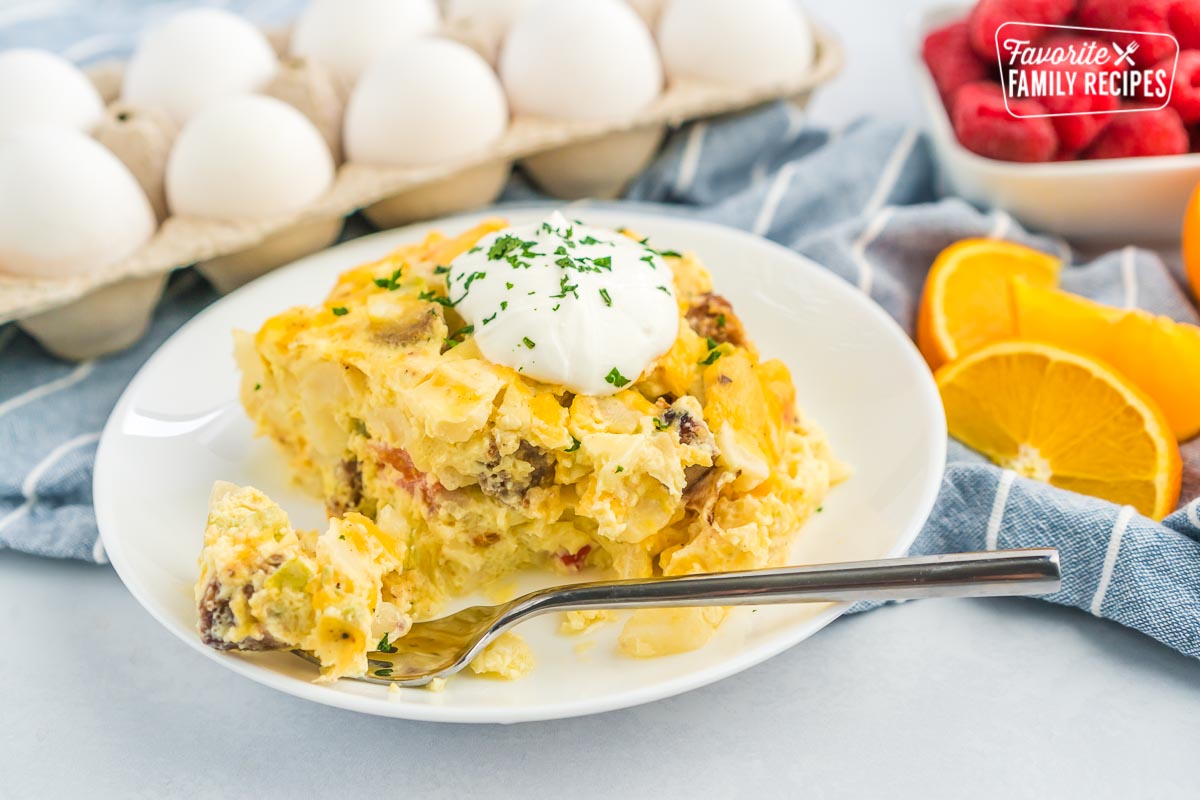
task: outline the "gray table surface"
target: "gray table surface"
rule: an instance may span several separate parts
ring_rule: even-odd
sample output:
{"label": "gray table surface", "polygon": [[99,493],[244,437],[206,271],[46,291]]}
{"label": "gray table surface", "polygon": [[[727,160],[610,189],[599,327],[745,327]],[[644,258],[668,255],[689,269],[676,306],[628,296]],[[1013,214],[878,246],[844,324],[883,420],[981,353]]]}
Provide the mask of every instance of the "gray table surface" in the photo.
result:
{"label": "gray table surface", "polygon": [[[254,797],[389,794],[423,797],[687,797],[1180,798],[1200,795],[1195,763],[1200,742],[1200,664],[1127,630],[1076,611],[1029,600],[925,601],[844,619],[789,652],[724,682],[654,704],[588,718],[511,726],[452,726],[385,720],[313,705],[253,684],[189,651],[140,609],[111,569],[0,553],[0,798],[103,797]],[[847,42],[848,68],[810,107],[814,122],[837,125],[866,112],[920,121],[903,38],[909,18],[926,0],[827,0],[806,3]]]}

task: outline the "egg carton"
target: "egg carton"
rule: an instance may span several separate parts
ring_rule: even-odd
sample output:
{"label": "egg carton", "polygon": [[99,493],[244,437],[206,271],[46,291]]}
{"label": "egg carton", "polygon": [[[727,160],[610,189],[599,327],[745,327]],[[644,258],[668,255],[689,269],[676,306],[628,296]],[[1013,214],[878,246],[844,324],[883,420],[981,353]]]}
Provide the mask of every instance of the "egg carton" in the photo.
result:
{"label": "egg carton", "polygon": [[[92,358],[128,347],[143,335],[171,271],[195,265],[219,291],[227,292],[270,270],[327,247],[337,239],[346,217],[360,210],[381,229],[488,205],[500,195],[513,165],[518,164],[549,194],[566,199],[614,196],[651,161],[668,128],[695,120],[743,110],[774,100],[788,99],[802,106],[816,88],[831,80],[841,69],[844,55],[839,41],[827,31],[813,25],[814,60],[807,74],[753,89],[684,79],[670,83],[654,103],[629,119],[618,121],[566,121],[514,116],[505,133],[488,152],[456,163],[417,167],[384,167],[342,162],[330,191],[303,210],[276,217],[233,221],[168,215],[161,189],[162,149],[171,146],[160,125],[137,126],[139,121],[114,101],[108,108],[108,120],[121,127],[120,134],[105,142],[104,126],[94,135],[124,162],[144,186],[161,223],[151,240],[131,256],[105,269],[66,278],[42,280],[0,275],[0,324],[15,321],[53,354],[72,361]],[[296,81],[276,86],[275,95],[306,112],[305,104],[319,104],[311,83]],[[120,65],[103,65],[89,73],[104,98],[112,101],[120,84]],[[340,123],[322,125],[320,118],[313,120],[337,154]],[[303,63],[292,61],[291,68],[303,70]]]}

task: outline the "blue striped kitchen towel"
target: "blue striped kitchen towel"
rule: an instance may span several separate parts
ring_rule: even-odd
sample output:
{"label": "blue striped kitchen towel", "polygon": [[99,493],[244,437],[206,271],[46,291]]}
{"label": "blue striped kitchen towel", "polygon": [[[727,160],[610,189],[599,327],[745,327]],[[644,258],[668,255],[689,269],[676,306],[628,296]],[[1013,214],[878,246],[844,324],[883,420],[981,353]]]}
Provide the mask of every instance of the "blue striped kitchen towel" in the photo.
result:
{"label": "blue striped kitchen towel", "polygon": [[[1056,253],[1073,264],[1062,279],[1066,288],[1110,304],[1145,308],[1186,322],[1200,322],[1177,266],[1154,253],[1128,248],[1079,264],[1064,241],[1028,234],[1003,213],[980,211],[957,199],[938,197],[934,162],[926,140],[917,130],[870,119],[836,132],[811,128],[796,107],[780,102],[743,114],[692,124],[675,133],[654,162],[630,188],[626,198],[752,231],[802,252],[872,297],[911,332],[923,276],[939,250],[968,235],[1004,238]],[[1200,654],[1200,441],[1185,444],[1184,504],[1161,524],[1106,502],[1059,490],[1000,469],[952,441],[943,486],[933,514],[913,549],[918,554],[1032,546],[1058,546],[1066,569],[1062,591],[1048,598],[1133,627],[1193,657]],[[56,361],[12,325],[0,330],[0,546],[46,556],[105,561],[91,509],[91,466],[99,430],[122,388],[158,344],[216,295],[191,271],[176,275],[144,341],[120,355],[76,365]],[[138,22],[118,11],[135,3],[114,1],[93,12],[89,3],[55,3],[57,20],[66,19],[62,5],[79,5],[69,25],[24,17],[0,21],[0,47],[35,44],[53,47],[79,57],[120,53]],[[537,199],[537,194],[516,177],[504,195],[506,201]],[[281,13],[290,2],[228,3]]]}

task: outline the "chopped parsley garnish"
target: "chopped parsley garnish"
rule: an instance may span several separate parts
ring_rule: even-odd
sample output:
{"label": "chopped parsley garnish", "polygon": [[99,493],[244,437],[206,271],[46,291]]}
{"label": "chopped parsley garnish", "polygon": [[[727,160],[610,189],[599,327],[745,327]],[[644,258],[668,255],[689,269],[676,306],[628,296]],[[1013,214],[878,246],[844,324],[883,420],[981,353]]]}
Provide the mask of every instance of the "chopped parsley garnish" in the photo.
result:
{"label": "chopped parsley garnish", "polygon": [[619,465],[615,468],[614,472],[616,473],[620,473],[624,471],[624,467],[620,465]]}
{"label": "chopped parsley garnish", "polygon": [[254,387],[254,391],[258,391],[262,389],[261,383],[256,383]]}
{"label": "chopped parsley garnish", "polygon": [[345,540],[345,538],[346,538],[344,534],[342,534],[338,536],[339,540]]}
{"label": "chopped parsley garnish", "polygon": [[501,301],[500,305],[500,309],[502,310],[506,310],[508,306],[508,302],[506,301]]}
{"label": "chopped parsley garnish", "polygon": [[602,287],[599,291],[600,296],[604,301],[607,306],[612,307],[612,301],[610,296],[607,290]]}
{"label": "chopped parsley garnish", "polygon": [[605,380],[607,383],[616,387],[620,388],[630,383],[629,379],[625,378],[616,367],[613,367],[610,372],[606,375]]}
{"label": "chopped parsley garnish", "polygon": [[376,670],[375,675],[381,677],[390,677],[393,673],[393,668],[381,668]]}
{"label": "chopped parsley garnish", "polygon": [[506,282],[505,286],[507,290],[511,290],[513,288],[514,284],[510,282]]}
{"label": "chopped parsley garnish", "polygon": [[595,265],[602,268],[611,270],[611,266],[612,260],[611,256],[603,256],[592,260]]}
{"label": "chopped parsley garnish", "polygon": [[581,240],[581,244],[586,245],[596,245],[600,243],[599,241],[590,235]]}
{"label": "chopped parsley garnish", "polygon": [[654,262],[654,256],[649,254],[648,254],[638,259],[650,265],[652,269],[656,269]]}
{"label": "chopped parsley garnish", "polygon": [[347,308],[342,306],[337,307],[333,307],[331,310],[334,315],[339,317],[347,315],[349,313]]}
{"label": "chopped parsley garnish", "polygon": [[552,307],[552,311],[558,311],[561,306],[561,303],[557,304],[556,304]]}
{"label": "chopped parsley garnish", "polygon": [[468,335],[474,332],[474,325],[468,325],[461,328],[451,335],[451,338],[456,338],[462,335]]}
{"label": "chopped parsley garnish", "polygon": [[526,336],[522,338],[522,342],[527,348],[532,349],[536,347],[536,343]]}
{"label": "chopped parsley garnish", "polygon": [[389,291],[393,291],[399,288],[399,283],[402,272],[401,268],[396,268],[388,278],[378,278],[374,279],[374,283],[377,287],[386,289]]}
{"label": "chopped parsley garnish", "polygon": [[658,255],[665,258],[668,257],[680,258],[683,255],[679,252],[674,250],[664,250],[662,251],[656,251]]}
{"label": "chopped parsley garnish", "polygon": [[580,447],[581,443],[579,439],[572,437],[572,445],[563,452],[573,452],[577,451]]}
{"label": "chopped parsley garnish", "polygon": [[431,290],[419,292],[418,299],[424,301],[436,301],[436,293]]}
{"label": "chopped parsley garnish", "polygon": [[482,320],[482,325],[486,325],[493,321],[497,315],[498,312],[494,312],[493,314],[487,317]]}
{"label": "chopped parsley garnish", "polygon": [[726,314],[722,313],[718,315],[716,323],[718,328],[724,328],[726,324]]}
{"label": "chopped parsley garnish", "polygon": [[711,349],[706,358],[699,362],[700,365],[711,365],[721,357],[722,353],[719,349]]}
{"label": "chopped parsley garnish", "polygon": [[489,249],[487,256],[489,260],[501,260],[513,253],[524,245],[524,242],[519,238],[510,234],[507,234],[495,240]]}
{"label": "chopped parsley garnish", "polygon": [[379,642],[376,648],[377,652],[390,653],[397,652],[397,648],[389,642],[389,637],[388,633],[385,633]]}
{"label": "chopped parsley garnish", "polygon": [[578,284],[570,284],[568,276],[563,275],[560,280],[560,293],[555,295],[551,295],[551,298],[565,298],[569,294],[573,295],[575,299],[579,299],[578,292],[577,294]]}
{"label": "chopped parsley garnish", "polygon": [[564,269],[572,269],[577,267],[573,259],[568,256],[563,256],[555,261],[556,265]]}
{"label": "chopped parsley garnish", "polygon": [[656,288],[669,296],[671,295],[671,291],[667,287],[663,285],[656,286]]}
{"label": "chopped parsley garnish", "polygon": [[823,511],[823,506],[820,506],[816,509],[817,513],[822,513]]}
{"label": "chopped parsley garnish", "polygon": [[670,423],[663,419],[656,417],[652,419],[653,421],[655,429],[659,431],[663,431],[670,428]]}
{"label": "chopped parsley garnish", "polygon": [[712,350],[718,346],[718,342],[714,339],[710,337],[706,337],[706,344],[708,350]]}
{"label": "chopped parsley garnish", "polygon": [[450,266],[439,265],[434,268],[434,274],[446,274],[450,272]]}
{"label": "chopped parsley garnish", "polygon": [[451,298],[438,296],[432,298],[432,301],[446,307],[453,307],[456,303],[450,299]]}
{"label": "chopped parsley garnish", "polygon": [[464,293],[468,291],[473,282],[486,278],[487,273],[477,271],[470,274],[467,278],[463,287]]}
{"label": "chopped parsley garnish", "polygon": [[478,245],[471,248],[467,251],[470,255],[478,252],[482,250],[481,246]]}
{"label": "chopped parsley garnish", "polygon": [[452,349],[461,343],[460,341],[450,338],[444,338],[443,343],[447,350]]}

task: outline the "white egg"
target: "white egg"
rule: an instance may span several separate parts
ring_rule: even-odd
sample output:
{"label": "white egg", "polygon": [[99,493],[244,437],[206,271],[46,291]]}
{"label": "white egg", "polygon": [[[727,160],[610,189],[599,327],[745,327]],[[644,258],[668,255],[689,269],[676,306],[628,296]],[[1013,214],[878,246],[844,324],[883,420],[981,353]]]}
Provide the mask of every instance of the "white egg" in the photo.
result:
{"label": "white egg", "polygon": [[231,220],[260,218],[286,213],[309,205],[330,188],[335,168],[327,144],[312,123],[296,109],[277,99],[256,95],[246,95],[224,99],[196,115],[180,132],[167,162],[166,185],[168,204],[174,214]]}
{"label": "white egg", "polygon": [[144,35],[127,66],[122,85],[121,99],[130,105],[166,109],[180,125],[208,105],[227,96],[257,91],[270,81],[278,67],[277,56],[263,33],[243,18],[217,8],[198,8],[184,11],[173,16],[162,26]]}
{"label": "white egg", "polygon": [[638,14],[649,27],[653,30],[658,20],[666,0],[625,0]]}
{"label": "white egg", "polygon": [[99,93],[85,75],[70,62],[48,51],[30,48],[19,48],[0,52],[0,129],[27,124],[57,124],[88,131],[98,123],[103,115],[104,105]]}
{"label": "white egg", "polygon": [[668,0],[659,22],[658,39],[668,79],[690,78],[750,87],[767,85],[795,78],[804,74],[813,62],[814,42],[810,26],[795,0],[741,0],[735,3],[724,0]]}
{"label": "white egg", "polygon": [[525,12],[512,27],[501,51],[499,71],[514,112],[557,119],[615,120],[628,117],[652,103],[662,90],[662,69],[651,34],[639,16],[623,0],[543,0]]}
{"label": "white egg", "polygon": [[151,238],[155,228],[155,219],[149,203],[134,177],[116,157],[81,131],[59,126],[34,125],[10,128],[0,134],[0,272],[36,278],[62,278],[101,270],[129,256]]}
{"label": "white egg", "polygon": [[330,68],[343,85],[349,87],[372,62],[403,47],[404,43],[416,37],[432,34],[437,30],[440,20],[435,0],[312,0],[297,19],[289,48],[292,54],[320,61]]}
{"label": "white egg", "polygon": [[508,123],[508,110],[504,94],[494,73],[477,53],[462,44],[444,39],[432,38],[415,41],[396,53],[381,58],[364,72],[348,102],[344,126],[344,144],[348,161],[360,163],[411,166],[455,160],[477,154],[501,137]]}
{"label": "white egg", "polygon": [[445,0],[444,11],[447,32],[456,39],[472,47],[491,63],[495,63],[503,40],[514,22],[538,0]]}

